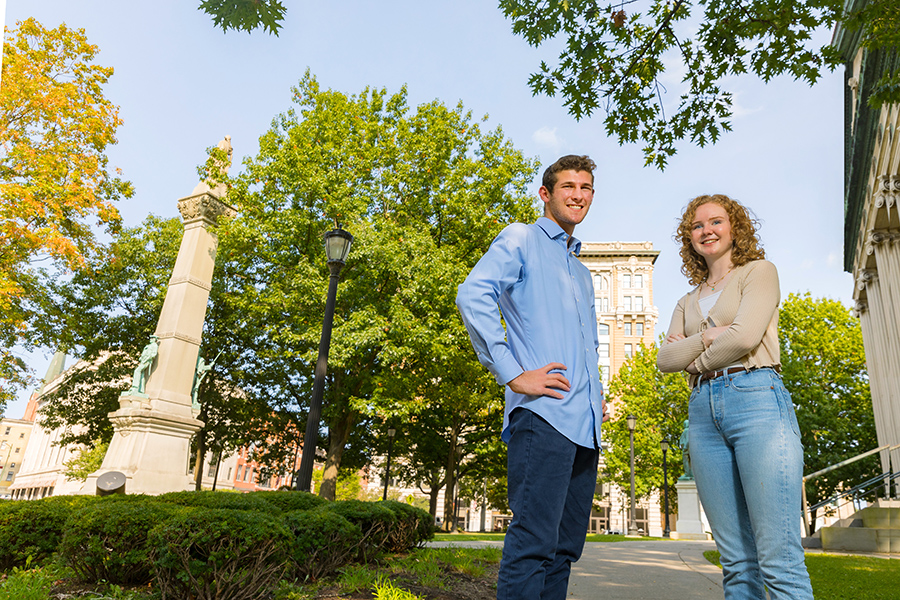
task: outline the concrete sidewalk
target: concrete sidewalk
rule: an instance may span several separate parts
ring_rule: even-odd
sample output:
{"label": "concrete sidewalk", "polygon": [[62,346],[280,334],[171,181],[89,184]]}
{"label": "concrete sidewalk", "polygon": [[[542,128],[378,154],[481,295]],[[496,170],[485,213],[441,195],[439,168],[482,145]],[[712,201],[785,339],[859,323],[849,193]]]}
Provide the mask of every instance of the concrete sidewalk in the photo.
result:
{"label": "concrete sidewalk", "polygon": [[[704,551],[716,549],[713,541],[671,540],[667,541],[587,542],[582,557],[573,567],[568,596],[571,600],[652,600],[668,598],[689,598],[693,600],[723,600],[722,570],[708,562],[703,556]],[[502,546],[502,542],[485,541],[464,543],[432,542],[431,546]]]}

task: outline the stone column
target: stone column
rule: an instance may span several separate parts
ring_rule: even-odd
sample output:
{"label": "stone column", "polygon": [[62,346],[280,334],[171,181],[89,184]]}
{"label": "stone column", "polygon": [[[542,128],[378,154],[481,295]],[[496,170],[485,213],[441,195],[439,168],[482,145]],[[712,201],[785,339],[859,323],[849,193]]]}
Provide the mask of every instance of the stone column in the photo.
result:
{"label": "stone column", "polygon": [[212,279],[217,243],[213,229],[220,215],[235,215],[234,209],[224,203],[225,187],[219,184],[214,190],[202,182],[190,196],[179,200],[178,206],[185,224],[185,230],[155,334],[159,339],[158,353],[146,382],[146,394],[125,393],[120,398],[120,410],[109,414],[115,432],[101,468],[89,477],[83,489],[84,493],[94,493],[98,476],[109,471],[120,471],[126,476],[126,493],[160,494],[165,492],[189,489],[190,439],[203,425],[192,412],[192,387]]}
{"label": "stone column", "polygon": [[675,530],[671,534],[671,539],[681,539],[704,540],[709,539],[704,517],[695,482],[693,479],[687,480],[679,479],[676,484],[678,499],[678,512]]}
{"label": "stone column", "polygon": [[[875,255],[878,274],[880,309],[885,318],[875,336],[882,345],[887,359],[879,374],[884,384],[885,392],[882,413],[889,413],[889,418],[884,418],[885,442],[895,446],[900,444],[900,234],[883,231],[874,231],[869,234],[869,245]],[[895,448],[890,453],[894,473],[900,471],[900,448]],[[870,308],[875,298],[869,297]],[[896,491],[900,494],[900,482]]]}

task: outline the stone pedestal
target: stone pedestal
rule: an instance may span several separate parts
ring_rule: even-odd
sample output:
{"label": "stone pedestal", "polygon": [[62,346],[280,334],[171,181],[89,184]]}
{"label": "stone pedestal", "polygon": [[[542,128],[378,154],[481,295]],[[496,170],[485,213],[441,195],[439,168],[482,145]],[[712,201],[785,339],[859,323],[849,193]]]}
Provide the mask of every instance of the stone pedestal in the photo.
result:
{"label": "stone pedestal", "polygon": [[678,499],[678,517],[676,523],[676,531],[671,532],[671,539],[686,539],[705,540],[709,539],[704,522],[702,509],[694,480],[679,480],[676,484]]}
{"label": "stone pedestal", "polygon": [[185,224],[185,230],[155,334],[159,339],[158,354],[147,379],[145,395],[124,395],[120,397],[120,409],[110,414],[115,432],[100,470],[90,475],[83,489],[83,493],[94,494],[97,477],[108,471],[120,471],[127,477],[127,493],[161,494],[165,492],[188,489],[190,484],[188,472],[191,436],[204,425],[193,414],[191,394],[214,267],[217,239],[212,228],[220,215],[233,215],[235,211],[222,201],[226,189],[221,184],[214,189],[202,183],[187,197],[180,200],[178,206]]}

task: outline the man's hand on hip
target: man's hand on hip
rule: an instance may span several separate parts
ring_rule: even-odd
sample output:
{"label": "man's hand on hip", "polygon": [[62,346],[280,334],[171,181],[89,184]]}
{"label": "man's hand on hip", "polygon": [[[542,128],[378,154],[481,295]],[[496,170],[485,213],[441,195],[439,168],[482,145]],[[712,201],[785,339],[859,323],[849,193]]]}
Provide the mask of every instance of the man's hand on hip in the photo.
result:
{"label": "man's hand on hip", "polygon": [[562,390],[568,392],[570,388],[568,379],[559,373],[551,373],[552,370],[566,370],[566,366],[560,363],[551,363],[541,368],[524,372],[507,383],[511,390],[517,393],[532,396],[547,396],[559,399],[563,398],[562,394],[555,390]]}

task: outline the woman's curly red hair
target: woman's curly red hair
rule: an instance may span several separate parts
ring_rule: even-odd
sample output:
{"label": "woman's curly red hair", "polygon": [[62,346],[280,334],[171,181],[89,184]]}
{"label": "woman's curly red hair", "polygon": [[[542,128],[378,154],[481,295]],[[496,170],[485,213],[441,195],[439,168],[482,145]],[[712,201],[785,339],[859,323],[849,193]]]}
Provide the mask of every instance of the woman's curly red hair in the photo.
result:
{"label": "woman's curly red hair", "polygon": [[692,226],[697,209],[704,204],[713,203],[720,205],[727,213],[731,227],[733,242],[731,259],[734,266],[738,267],[751,261],[765,258],[765,254],[756,231],[758,222],[751,214],[749,210],[736,200],[721,194],[698,196],[689,202],[684,211],[673,238],[676,242],[682,244],[679,253],[683,262],[681,271],[689,280],[692,285],[698,285],[707,279],[709,273],[707,264],[693,247],[691,239]]}

